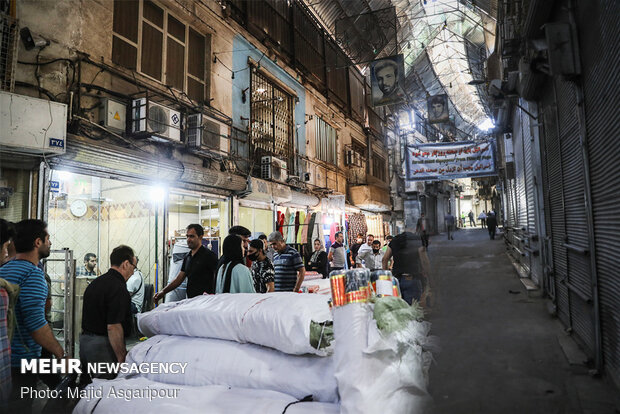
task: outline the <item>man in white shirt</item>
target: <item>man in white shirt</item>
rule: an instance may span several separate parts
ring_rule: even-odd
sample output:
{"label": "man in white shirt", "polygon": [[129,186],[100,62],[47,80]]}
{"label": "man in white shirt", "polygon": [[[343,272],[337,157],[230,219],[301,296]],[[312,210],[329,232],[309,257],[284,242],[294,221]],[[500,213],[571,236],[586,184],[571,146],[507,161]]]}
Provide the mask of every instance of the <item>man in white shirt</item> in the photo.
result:
{"label": "man in white shirt", "polygon": [[[372,250],[372,245],[374,240],[374,236],[372,234],[368,234],[367,237],[367,242],[361,245],[359,249],[357,254],[359,258],[359,255],[365,252],[371,252]],[[358,267],[362,267],[360,266],[359,259],[355,261],[358,265]]]}
{"label": "man in white shirt", "polygon": [[126,282],[127,288],[131,298],[132,306],[131,304],[133,314],[140,313],[142,310],[142,304],[143,304],[145,288],[144,283],[143,276],[139,270],[136,267],[133,274]]}
{"label": "man in white shirt", "polygon": [[358,253],[358,263],[362,264],[361,263],[362,259],[364,262],[364,266],[372,271],[382,269],[382,264],[384,253],[381,247],[381,242],[378,240],[373,240],[371,249],[362,251],[360,248],[360,253]]}

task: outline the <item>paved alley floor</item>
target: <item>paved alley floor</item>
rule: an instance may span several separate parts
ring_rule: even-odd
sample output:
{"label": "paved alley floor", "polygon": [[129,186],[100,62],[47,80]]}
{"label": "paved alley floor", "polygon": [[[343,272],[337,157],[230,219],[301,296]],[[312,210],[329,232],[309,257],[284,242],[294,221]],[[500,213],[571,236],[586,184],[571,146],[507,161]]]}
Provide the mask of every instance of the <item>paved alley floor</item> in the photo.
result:
{"label": "paved alley floor", "polygon": [[486,413],[514,414],[589,413],[595,414],[620,413],[616,390],[603,380],[589,376],[587,367],[570,365],[560,344],[567,336],[560,322],[547,312],[546,299],[528,296],[505,252],[504,243],[500,233],[495,240],[489,240],[487,231],[479,228],[457,230],[453,240],[448,241],[445,233],[431,238],[428,254],[431,262],[431,274],[435,279],[435,306],[428,318],[432,323],[432,334],[439,336],[442,352],[435,354],[436,363],[431,367],[429,390],[434,398],[436,414],[471,414]]}

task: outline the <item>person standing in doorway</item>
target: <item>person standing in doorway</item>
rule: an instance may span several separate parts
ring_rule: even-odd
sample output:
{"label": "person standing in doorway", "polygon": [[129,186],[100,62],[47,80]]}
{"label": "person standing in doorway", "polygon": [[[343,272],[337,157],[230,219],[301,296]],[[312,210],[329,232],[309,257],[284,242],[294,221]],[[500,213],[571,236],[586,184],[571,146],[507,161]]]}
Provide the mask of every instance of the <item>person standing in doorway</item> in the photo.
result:
{"label": "person standing in doorway", "polygon": [[444,220],[448,235],[448,240],[454,240],[453,235],[454,231],[455,219],[453,215],[449,212],[445,215]]}
{"label": "person standing in doorway", "polygon": [[495,214],[491,211],[490,211],[488,216],[487,217],[487,224],[489,235],[491,240],[494,240],[497,226],[497,220]]}
{"label": "person standing in doorway", "polygon": [[479,214],[478,219],[480,220],[481,224],[481,228],[485,228],[486,227],[486,223],[487,215],[486,215],[484,210]]}
{"label": "person standing in doorway", "polygon": [[382,268],[387,270],[390,259],[394,258],[392,272],[399,281],[402,297],[407,303],[411,304],[413,300],[419,301],[422,293],[422,280],[421,263],[419,243],[420,238],[414,233],[412,229],[408,228],[402,233],[394,237],[387,249],[382,261]]}
{"label": "person standing in doorway", "polygon": [[465,219],[466,217],[464,212],[461,212],[460,219],[460,226],[461,228],[465,228],[466,226],[466,221]]}
{"label": "person standing in doorway", "polygon": [[416,227],[416,233],[420,235],[422,242],[423,247],[427,250],[429,242],[429,235],[430,229],[428,220],[425,216],[425,213],[421,213],[421,217],[418,219]]}
{"label": "person standing in doorway", "polygon": [[192,298],[206,293],[211,294],[215,294],[215,277],[218,267],[218,262],[216,254],[202,245],[202,239],[204,232],[203,227],[199,224],[191,224],[187,226],[186,236],[187,244],[190,250],[185,257],[180,272],[172,282],[159,292],[154,295],[153,300],[156,303],[169,292],[177,288],[187,276],[188,279],[187,288],[187,297]]}
{"label": "person standing in doorway", "polygon": [[468,212],[469,223],[472,227],[476,227],[476,225],[474,215],[472,211],[470,210],[469,214]]}
{"label": "person standing in doorway", "polygon": [[330,264],[330,271],[336,270],[340,270],[344,269],[346,260],[346,256],[345,249],[343,244],[344,240],[343,232],[337,232],[335,235],[335,243],[332,244],[329,250],[328,257]]}

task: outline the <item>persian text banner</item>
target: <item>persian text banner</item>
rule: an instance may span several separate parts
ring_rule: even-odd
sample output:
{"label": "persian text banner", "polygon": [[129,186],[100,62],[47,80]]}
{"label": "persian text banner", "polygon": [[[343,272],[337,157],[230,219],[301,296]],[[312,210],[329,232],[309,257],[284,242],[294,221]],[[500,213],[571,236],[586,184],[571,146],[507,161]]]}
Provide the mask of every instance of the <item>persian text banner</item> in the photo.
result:
{"label": "persian text banner", "polygon": [[495,164],[494,139],[482,142],[436,143],[428,144],[408,145],[406,155],[407,179],[413,181],[422,181],[445,180],[469,177],[491,176],[496,174]]}

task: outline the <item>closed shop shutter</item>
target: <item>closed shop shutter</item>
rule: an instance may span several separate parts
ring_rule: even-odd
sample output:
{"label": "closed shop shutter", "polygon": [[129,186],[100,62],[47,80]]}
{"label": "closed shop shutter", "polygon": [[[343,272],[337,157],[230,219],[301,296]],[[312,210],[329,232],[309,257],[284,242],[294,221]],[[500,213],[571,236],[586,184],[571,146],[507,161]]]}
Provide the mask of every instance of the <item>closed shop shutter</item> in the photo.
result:
{"label": "closed shop shutter", "polygon": [[563,165],[560,153],[560,141],[558,133],[557,112],[554,96],[553,85],[550,85],[543,94],[544,98],[541,104],[541,111],[544,121],[544,138],[541,145],[544,155],[543,184],[548,221],[547,228],[551,238],[550,242],[552,257],[552,276],[555,293],[558,317],[567,327],[572,327],[570,312],[570,301],[567,286],[560,282],[566,279],[568,271],[566,248],[564,246],[565,230],[564,207],[564,196],[562,176]]}
{"label": "closed shop shutter", "polygon": [[560,149],[563,166],[562,171],[566,231],[565,246],[567,250],[568,274],[565,283],[569,287],[571,317],[574,331],[585,346],[591,356],[595,348],[594,343],[594,335],[592,305],[587,301],[591,299],[591,277],[589,257],[581,252],[589,250],[584,195],[584,166],[579,134],[578,115],[574,89],[571,83],[555,78],[555,85],[557,92],[560,133]]}
{"label": "closed shop shutter", "polygon": [[585,105],[591,179],[591,191],[593,207],[598,282],[604,368],[620,384],[620,279],[618,267],[620,260],[620,216],[617,211],[620,204],[620,154],[618,140],[618,130],[620,126],[620,113],[616,102],[620,102],[620,91],[618,87],[618,68],[620,64],[620,49],[616,46],[620,38],[620,26],[617,21],[620,11],[620,3],[612,1],[602,1],[580,0],[578,6],[583,12],[579,26],[580,43],[588,47],[581,49],[585,98]]}
{"label": "closed shop shutter", "polygon": [[[519,110],[520,123],[522,132],[523,150],[524,162],[526,199],[527,207],[527,213],[526,224],[527,232],[531,235],[537,234],[535,207],[535,193],[533,160],[531,120],[528,115]],[[522,102],[522,105],[527,105],[527,102]]]}
{"label": "closed shop shutter", "polygon": [[525,181],[524,152],[522,133],[520,122],[520,110],[515,110],[513,118],[513,142],[515,169],[515,192],[516,222],[514,227],[521,229],[527,227],[527,205]]}

